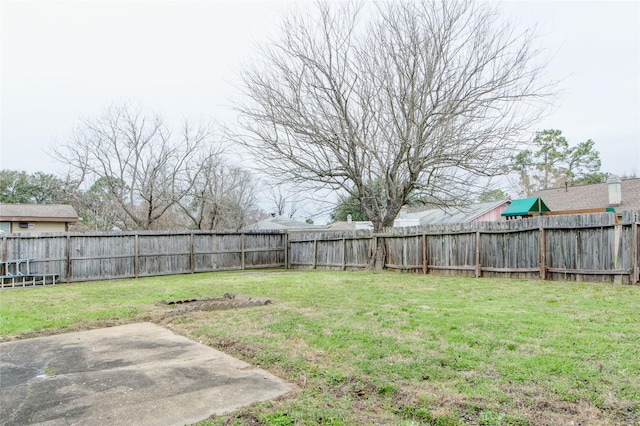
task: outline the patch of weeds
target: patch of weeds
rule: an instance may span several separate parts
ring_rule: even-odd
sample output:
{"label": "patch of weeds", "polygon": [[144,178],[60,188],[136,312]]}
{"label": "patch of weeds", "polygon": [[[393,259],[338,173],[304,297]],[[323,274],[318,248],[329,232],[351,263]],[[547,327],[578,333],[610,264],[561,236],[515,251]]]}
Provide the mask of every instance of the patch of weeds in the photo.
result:
{"label": "patch of weeds", "polygon": [[512,426],[532,426],[535,424],[526,418],[514,416],[506,416],[505,420],[505,424]]}
{"label": "patch of weeds", "polygon": [[342,419],[335,417],[319,417],[315,420],[319,423],[317,424],[321,424],[331,426],[344,426],[349,424]]}
{"label": "patch of weeds", "polygon": [[253,414],[250,409],[244,409],[229,415],[227,415],[208,419],[194,424],[193,426],[213,426],[217,425],[228,426],[260,426],[266,424]]}
{"label": "patch of weeds", "polygon": [[44,369],[45,374],[49,377],[54,377],[58,375],[58,371],[52,368],[48,367]]}
{"label": "patch of weeds", "polygon": [[289,417],[294,417],[294,424],[314,425],[318,424],[338,426],[356,424],[359,422],[349,418],[354,414],[348,398],[333,398],[320,396],[320,399],[300,401],[291,406],[291,412],[296,414]]}
{"label": "patch of weeds", "polygon": [[432,422],[434,419],[431,411],[423,407],[404,406],[397,409],[396,414],[404,419],[417,421],[424,422]]}
{"label": "patch of weeds", "polygon": [[397,415],[404,419],[418,422],[424,424],[435,426],[464,426],[463,422],[454,416],[448,414],[440,415],[434,415],[427,407],[402,406],[395,411]]}
{"label": "patch of weeds", "polygon": [[278,362],[282,362],[285,357],[281,354],[277,353],[267,352],[265,353],[261,353],[256,356],[256,361],[264,367],[267,367]]}
{"label": "patch of weeds", "polygon": [[287,370],[294,373],[305,372],[309,370],[309,362],[303,358],[299,357],[293,358],[286,358],[283,360],[281,362],[282,367]]}
{"label": "patch of weeds", "polygon": [[482,426],[500,426],[504,424],[505,414],[489,410],[481,412],[479,416],[479,424]]}
{"label": "patch of weeds", "polygon": [[169,312],[167,316],[173,316],[172,322],[177,323],[175,324],[189,325],[193,323],[194,322],[194,318],[192,316],[188,316],[188,312],[184,311],[174,310]]}
{"label": "patch of weeds", "polygon": [[479,414],[478,424],[482,426],[532,426],[532,423],[527,419],[510,415],[509,414],[501,413],[490,410],[484,410]]}
{"label": "patch of weeds", "polygon": [[321,370],[323,371],[312,372],[311,377],[316,377],[324,379],[327,384],[331,386],[336,386],[345,384],[347,382],[347,378],[342,374],[336,371]]}
{"label": "patch of weeds", "polygon": [[265,415],[262,419],[264,424],[274,426],[289,426],[295,423],[293,418],[283,411],[277,411],[279,412],[272,413]]}
{"label": "patch of weeds", "polygon": [[394,385],[386,384],[388,385],[383,385],[378,387],[377,392],[379,395],[386,396],[391,396],[397,392],[398,388]]}

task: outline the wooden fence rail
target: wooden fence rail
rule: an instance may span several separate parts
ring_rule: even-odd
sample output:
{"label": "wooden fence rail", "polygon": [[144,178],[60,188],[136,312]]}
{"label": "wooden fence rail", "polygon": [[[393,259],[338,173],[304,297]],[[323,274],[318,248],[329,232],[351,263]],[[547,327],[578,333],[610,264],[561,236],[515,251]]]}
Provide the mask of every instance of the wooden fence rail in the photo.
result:
{"label": "wooden fence rail", "polygon": [[417,228],[388,229],[378,235],[369,231],[315,232],[149,232],[42,234],[38,237],[12,234],[2,236],[1,261],[23,258],[33,258],[33,269],[42,274],[56,274],[61,281],[71,282],[242,269],[273,268],[301,268],[350,270],[367,269],[377,246],[383,245],[386,253],[385,268],[401,271],[455,275],[614,282],[619,283],[638,283],[640,270],[639,212],[624,212],[619,219],[612,213],[564,216],[547,216],[513,221],[432,226]]}

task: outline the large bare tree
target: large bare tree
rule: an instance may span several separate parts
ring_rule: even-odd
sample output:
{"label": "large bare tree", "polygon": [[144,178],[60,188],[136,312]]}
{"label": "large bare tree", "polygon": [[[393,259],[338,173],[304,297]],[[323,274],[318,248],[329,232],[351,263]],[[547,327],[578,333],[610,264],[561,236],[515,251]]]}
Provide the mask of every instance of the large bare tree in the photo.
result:
{"label": "large bare tree", "polygon": [[83,119],[67,143],[53,148],[54,157],[69,166],[77,182],[89,185],[100,181],[101,199],[111,200],[117,207],[119,218],[111,218],[122,229],[154,229],[161,218],[172,211],[176,204],[190,191],[193,181],[190,177],[197,165],[195,161],[203,150],[213,156],[219,152],[211,146],[218,146],[213,136],[212,126],[204,121],[195,125],[185,122],[180,131],[173,134],[158,114],[144,114],[140,108],[128,104],[113,105],[107,108],[103,114],[97,118]]}
{"label": "large bare tree", "polygon": [[[512,150],[545,106],[551,87],[540,80],[541,64],[533,31],[518,28],[503,21],[492,7],[480,2],[428,0],[358,5],[352,2],[318,2],[312,12],[295,11],[282,22],[282,37],[263,47],[255,63],[243,73],[243,100],[237,106],[243,131],[241,139],[268,173],[289,182],[339,190],[359,200],[376,231],[390,225],[410,196],[420,197],[444,206],[474,197],[482,178],[504,173]],[[376,262],[380,263],[383,253],[378,252]]]}

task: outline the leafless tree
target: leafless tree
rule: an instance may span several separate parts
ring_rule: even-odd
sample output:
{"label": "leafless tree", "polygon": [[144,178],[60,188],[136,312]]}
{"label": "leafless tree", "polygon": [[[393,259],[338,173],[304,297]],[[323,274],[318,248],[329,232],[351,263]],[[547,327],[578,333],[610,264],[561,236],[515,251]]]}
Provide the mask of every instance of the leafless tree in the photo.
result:
{"label": "leafless tree", "polygon": [[53,148],[52,156],[70,167],[77,181],[90,185],[99,180],[104,199],[111,199],[117,206],[121,217],[116,221],[121,229],[154,229],[159,220],[173,208],[190,190],[193,183],[189,176],[197,157],[205,146],[210,156],[218,152],[209,148],[215,145],[211,124],[202,122],[195,126],[186,121],[179,134],[173,135],[159,115],[145,115],[140,108],[124,104],[110,106],[100,117],[93,119],[83,119],[67,143]]}
{"label": "leafless tree", "polygon": [[[313,12],[294,12],[282,22],[283,36],[262,49],[255,64],[242,74],[244,99],[236,105],[243,130],[240,137],[268,173],[296,185],[308,184],[342,191],[358,199],[377,232],[391,224],[410,196],[427,198],[444,206],[474,197],[480,179],[504,173],[513,147],[527,138],[522,136],[543,109],[553,88],[540,80],[542,66],[533,31],[505,23],[491,6],[481,2],[427,0],[358,5],[352,2],[318,3]],[[376,253],[375,262],[379,266],[384,253]]]}
{"label": "leafless tree", "polygon": [[249,172],[241,168],[229,165],[223,158],[215,153],[208,153],[197,162],[198,166],[189,175],[189,185],[190,189],[184,198],[178,204],[191,223],[192,227],[201,230],[238,230],[247,226],[254,218],[258,211],[256,199],[257,185]]}
{"label": "leafless tree", "polygon": [[274,208],[273,214],[280,216],[285,216],[291,219],[298,212],[300,200],[295,191],[288,190],[284,188],[276,183],[274,183],[269,190],[269,200]]}

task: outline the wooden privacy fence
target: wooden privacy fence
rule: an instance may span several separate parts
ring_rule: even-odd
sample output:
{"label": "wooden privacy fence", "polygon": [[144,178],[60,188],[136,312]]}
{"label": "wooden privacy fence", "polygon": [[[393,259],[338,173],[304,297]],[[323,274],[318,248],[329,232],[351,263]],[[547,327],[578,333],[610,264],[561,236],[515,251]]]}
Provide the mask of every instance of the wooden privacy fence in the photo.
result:
{"label": "wooden privacy fence", "polygon": [[1,256],[3,260],[25,257],[33,258],[32,265],[39,273],[55,274],[65,282],[125,278],[227,270],[283,267],[286,263],[286,234],[262,232],[225,233],[207,232],[123,232],[119,233],[83,233],[45,234],[35,237],[10,234],[2,238],[2,251]]}
{"label": "wooden privacy fence", "polygon": [[491,276],[521,278],[538,278],[554,280],[605,281],[621,283],[637,283],[639,278],[638,229],[638,212],[624,212],[619,219],[612,213],[538,217],[520,220],[388,229],[379,234],[363,231],[335,233],[324,232],[289,233],[290,267],[301,267],[345,270],[366,268],[377,244],[383,244],[386,252],[385,268],[425,273],[474,276]]}
{"label": "wooden privacy fence", "polygon": [[614,282],[621,283],[637,283],[639,278],[639,212],[624,212],[618,221],[614,213],[538,217],[521,220],[389,229],[377,235],[370,231],[318,232],[243,232],[225,233],[200,231],[190,232],[145,232],[44,234],[36,237],[11,234],[2,237],[1,261],[23,258],[33,258],[33,269],[40,274],[56,274],[61,281],[71,282],[240,269],[275,268],[279,267],[347,270],[366,269],[378,245],[383,245],[386,252],[385,267],[394,270],[455,275]]}

